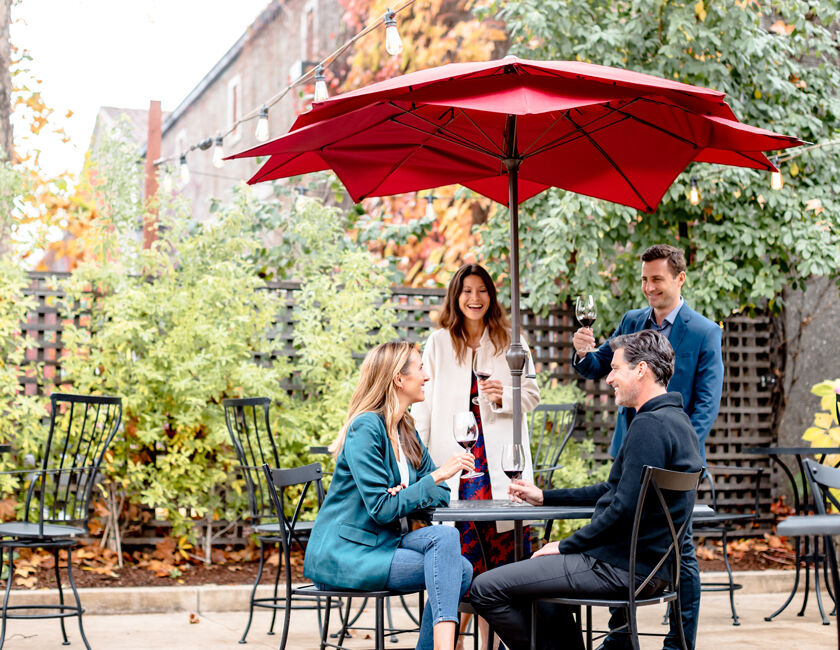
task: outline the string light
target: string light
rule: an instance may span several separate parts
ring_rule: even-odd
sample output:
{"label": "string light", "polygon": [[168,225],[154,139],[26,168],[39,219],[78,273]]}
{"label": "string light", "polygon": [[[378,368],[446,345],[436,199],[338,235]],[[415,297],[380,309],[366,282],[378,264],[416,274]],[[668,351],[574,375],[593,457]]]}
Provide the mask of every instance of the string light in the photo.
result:
{"label": "string light", "polygon": [[427,201],[427,204],[425,212],[425,216],[427,220],[433,220],[436,218],[436,214],[433,203],[436,198],[433,194],[430,194],[425,197]]}
{"label": "string light", "polygon": [[689,202],[693,205],[697,206],[700,202],[700,198],[701,198],[696,179],[693,176],[690,181]]}
{"label": "string light", "polygon": [[260,110],[255,131],[255,137],[258,142],[266,142],[269,138],[269,133],[268,110],[267,106],[264,104]]}
{"label": "string light", "polygon": [[172,174],[167,168],[163,175],[163,186],[164,192],[169,193],[173,192],[173,181]]}
{"label": "string light", "polygon": [[398,31],[394,12],[389,8],[386,12],[384,21],[385,27],[385,46],[386,52],[392,56],[399,55],[403,49],[402,41]]}
{"label": "string light", "polygon": [[221,169],[224,165],[223,137],[218,133],[215,139],[215,143],[213,155],[213,164],[217,169]]}
{"label": "string light", "polygon": [[186,154],[182,153],[179,160],[180,181],[182,185],[187,185],[190,181],[190,171],[187,163]]}
{"label": "string light", "polygon": [[778,168],[779,162],[778,157],[774,157],[772,163],[778,170],[771,173],[771,188],[776,191],[778,191],[782,189],[784,182],[781,172]]}
{"label": "string light", "polygon": [[319,102],[325,101],[329,96],[328,88],[326,82],[325,70],[323,65],[319,64],[316,69],[315,78],[314,101]]}

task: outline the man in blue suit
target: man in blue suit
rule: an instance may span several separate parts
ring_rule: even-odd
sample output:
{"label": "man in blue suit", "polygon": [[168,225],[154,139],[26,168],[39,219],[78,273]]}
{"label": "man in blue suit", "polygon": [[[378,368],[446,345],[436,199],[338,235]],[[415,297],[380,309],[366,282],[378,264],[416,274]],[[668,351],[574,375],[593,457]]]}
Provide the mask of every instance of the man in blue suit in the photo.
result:
{"label": "man in blue suit", "polygon": [[[721,327],[692,310],[681,296],[681,290],[686,278],[686,262],[682,250],[668,245],[653,245],[642,254],[641,287],[650,307],[627,311],[611,337],[651,329],[658,331],[668,338],[675,353],[675,371],[666,389],[682,394],[684,408],[699,438],[700,451],[705,463],[705,441],[718,415],[723,383],[723,366],[721,350]],[[700,601],[700,585],[699,570],[689,528],[682,551],[681,574],[681,595],[683,626],[688,647],[693,649],[696,636]],[[576,352],[572,364],[579,374],[588,379],[601,379],[609,373],[613,355],[608,339],[597,349],[591,328],[581,328],[574,334],[573,341]],[[636,410],[619,406],[614,435],[608,451],[615,458]],[[603,645],[604,650],[623,647],[622,642],[609,636]],[[677,647],[676,631],[672,628],[664,647],[669,649]]]}

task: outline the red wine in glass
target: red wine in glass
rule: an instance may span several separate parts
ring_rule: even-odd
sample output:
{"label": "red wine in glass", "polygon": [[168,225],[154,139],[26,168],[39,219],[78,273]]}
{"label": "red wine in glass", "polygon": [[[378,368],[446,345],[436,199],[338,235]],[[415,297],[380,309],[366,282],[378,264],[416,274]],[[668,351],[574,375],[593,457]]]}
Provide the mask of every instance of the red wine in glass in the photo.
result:
{"label": "red wine in glass", "polygon": [[521,479],[522,474],[522,470],[504,470],[505,475],[512,480],[517,479]]}
{"label": "red wine in glass", "polygon": [[579,295],[576,300],[575,309],[576,318],[583,327],[591,328],[595,321],[597,316],[597,310],[594,295],[588,294],[586,295]]}
{"label": "red wine in glass", "polygon": [[[476,420],[474,414],[470,411],[455,413],[453,417],[453,433],[456,441],[460,446],[466,450],[471,450],[477,441],[479,432]],[[472,478],[482,476],[484,472],[477,472],[474,471],[461,474],[461,478]]]}
{"label": "red wine in glass", "polygon": [[525,468],[525,456],[523,444],[504,444],[502,450],[502,456],[501,461],[502,469],[506,476],[512,480],[520,478]]}

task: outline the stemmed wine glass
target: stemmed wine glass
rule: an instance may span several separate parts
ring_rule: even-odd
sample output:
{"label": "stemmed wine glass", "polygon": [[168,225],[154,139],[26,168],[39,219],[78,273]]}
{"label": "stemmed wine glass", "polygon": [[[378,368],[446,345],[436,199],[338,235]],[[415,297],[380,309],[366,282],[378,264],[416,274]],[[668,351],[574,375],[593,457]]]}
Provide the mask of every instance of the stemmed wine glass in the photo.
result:
{"label": "stemmed wine glass", "polygon": [[[523,444],[503,444],[501,463],[503,471],[510,480],[520,479],[525,468],[525,456]],[[517,503],[510,496],[509,499],[512,503]]]}
{"label": "stemmed wine glass", "polygon": [[[478,427],[473,413],[469,411],[455,413],[453,417],[453,431],[456,442],[467,451],[471,451],[478,438]],[[461,475],[461,478],[472,478],[482,476],[483,472],[470,471]]]}
{"label": "stemmed wine glass", "polygon": [[[579,295],[576,300],[575,312],[577,319],[582,327],[591,328],[595,321],[597,316],[597,310],[594,296],[590,294]],[[592,351],[595,348],[589,348],[586,352]]]}
{"label": "stemmed wine glass", "polygon": [[[475,350],[472,358],[472,370],[479,381],[485,381],[490,378],[492,373],[486,368],[481,368],[478,363],[478,350]],[[478,405],[483,397],[479,390],[479,395],[471,399],[473,404]]]}

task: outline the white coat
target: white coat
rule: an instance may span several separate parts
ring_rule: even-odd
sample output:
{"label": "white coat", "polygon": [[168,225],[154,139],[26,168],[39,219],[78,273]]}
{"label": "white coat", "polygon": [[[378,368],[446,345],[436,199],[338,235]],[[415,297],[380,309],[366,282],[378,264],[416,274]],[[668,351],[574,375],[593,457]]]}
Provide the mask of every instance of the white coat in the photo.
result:
{"label": "white coat", "polygon": [[[422,357],[424,370],[431,378],[425,386],[425,401],[413,404],[411,411],[419,436],[428,449],[435,464],[440,465],[455,453],[463,453],[463,449],[456,443],[453,433],[453,416],[456,412],[470,410],[470,396],[472,351],[468,349],[462,364],[458,362],[449,331],[440,329],[430,335],[425,345]],[[505,357],[506,349],[496,354],[486,327],[477,352],[480,369],[488,368],[492,372],[491,379],[500,380],[503,385],[502,406],[498,407],[481,400],[480,412],[493,499],[506,499],[509,482],[501,467],[502,445],[512,443],[513,431],[512,402],[512,377]],[[539,389],[535,379],[526,377],[533,364],[529,364],[522,378],[522,442],[526,455],[526,467],[522,477],[533,483],[533,475],[527,414],[539,404]],[[458,500],[460,473],[447,480],[452,500]],[[497,522],[497,531],[502,532],[513,529],[512,522]]]}

